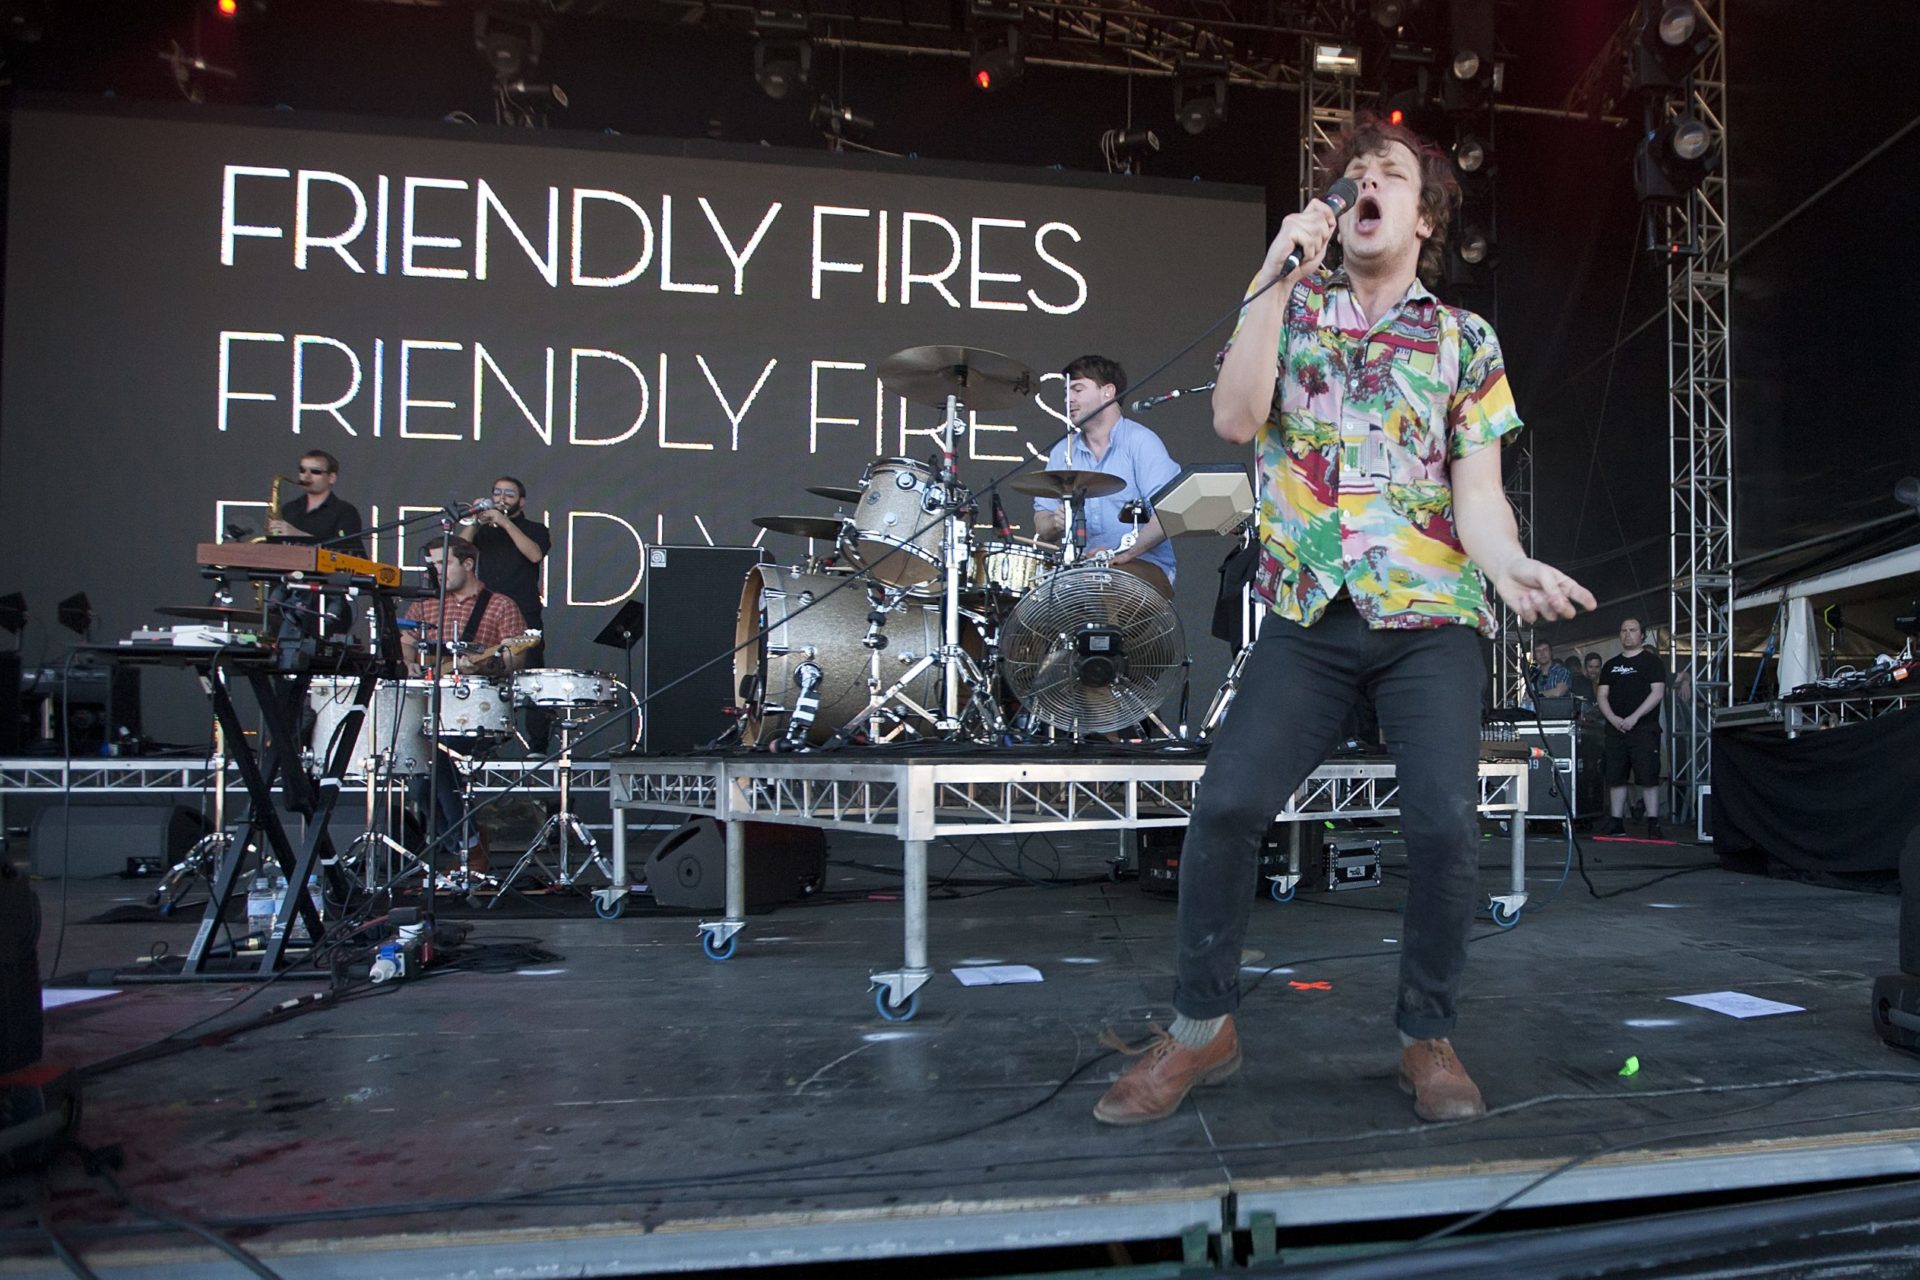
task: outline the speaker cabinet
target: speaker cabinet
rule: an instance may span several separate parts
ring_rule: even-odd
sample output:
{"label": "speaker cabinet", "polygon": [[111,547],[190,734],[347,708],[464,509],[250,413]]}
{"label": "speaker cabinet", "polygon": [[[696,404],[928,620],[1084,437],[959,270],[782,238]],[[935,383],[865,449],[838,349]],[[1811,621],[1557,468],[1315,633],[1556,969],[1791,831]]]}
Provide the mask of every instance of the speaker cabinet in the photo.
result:
{"label": "speaker cabinet", "polygon": [[169,804],[73,805],[70,810],[57,802],[41,809],[33,821],[30,838],[33,872],[40,877],[76,876],[84,878],[126,873],[130,859],[159,860],[162,870],[178,861],[207,830],[197,810]]}
{"label": "speaker cabinet", "polygon": [[[758,913],[811,895],[824,885],[826,837],[819,829],[778,824],[746,823],[746,909]],[[646,859],[647,886],[660,906],[716,911],[725,908],[725,836],[723,824],[704,816],[689,822],[665,836]]]}
{"label": "speaker cabinet", "polygon": [[[728,711],[735,703],[733,660],[713,661],[733,648],[742,587],[747,572],[768,558],[763,550],[750,547],[650,546],[642,590],[648,621],[643,639],[641,692],[646,701],[642,723],[641,747],[652,754],[689,753],[721,736],[733,723]],[[712,666],[689,675],[710,661]]]}
{"label": "speaker cabinet", "polygon": [[37,948],[40,932],[39,903],[26,877],[11,862],[0,860],[0,1076],[37,1062],[42,1055],[42,1018],[40,980],[37,965]]}

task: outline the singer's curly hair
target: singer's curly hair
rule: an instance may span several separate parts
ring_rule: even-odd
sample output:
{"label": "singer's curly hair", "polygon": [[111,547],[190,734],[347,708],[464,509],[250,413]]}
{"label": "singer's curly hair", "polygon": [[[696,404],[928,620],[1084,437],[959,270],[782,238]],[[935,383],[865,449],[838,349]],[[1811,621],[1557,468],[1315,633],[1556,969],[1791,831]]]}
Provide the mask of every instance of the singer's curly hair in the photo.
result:
{"label": "singer's curly hair", "polygon": [[1403,125],[1393,124],[1369,112],[1360,112],[1351,125],[1335,138],[1332,145],[1318,160],[1322,188],[1343,176],[1355,157],[1378,154],[1396,141],[1407,148],[1419,162],[1422,182],[1419,211],[1430,220],[1434,231],[1422,244],[1417,273],[1428,287],[1436,286],[1444,275],[1448,231],[1463,197],[1449,157],[1439,146]]}

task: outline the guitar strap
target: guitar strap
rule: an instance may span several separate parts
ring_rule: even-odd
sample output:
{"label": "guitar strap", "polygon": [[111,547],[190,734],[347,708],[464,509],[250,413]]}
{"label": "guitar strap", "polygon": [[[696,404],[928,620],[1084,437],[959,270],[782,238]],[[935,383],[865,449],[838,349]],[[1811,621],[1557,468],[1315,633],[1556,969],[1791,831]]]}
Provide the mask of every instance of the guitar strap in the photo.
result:
{"label": "guitar strap", "polygon": [[474,606],[463,628],[459,638],[461,642],[471,644],[477,634],[479,627],[494,594],[490,588],[484,588],[475,599]]}

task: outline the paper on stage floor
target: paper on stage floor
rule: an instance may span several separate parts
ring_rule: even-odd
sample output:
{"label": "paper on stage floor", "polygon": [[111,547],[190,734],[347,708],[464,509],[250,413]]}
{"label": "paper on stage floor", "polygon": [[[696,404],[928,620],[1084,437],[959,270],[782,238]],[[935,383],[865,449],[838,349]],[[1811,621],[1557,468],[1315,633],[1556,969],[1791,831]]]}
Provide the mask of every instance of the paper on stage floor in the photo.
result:
{"label": "paper on stage floor", "polygon": [[1043,976],[1037,968],[1029,965],[987,965],[956,968],[951,971],[963,986],[974,986],[1043,982]]}
{"label": "paper on stage floor", "polygon": [[1734,991],[1721,991],[1699,994],[1667,997],[1669,1000],[1698,1007],[1741,1019],[1784,1013],[1805,1011],[1804,1007],[1774,1001]]}
{"label": "paper on stage floor", "polygon": [[47,988],[42,991],[42,1009],[47,1010],[70,1004],[74,1004],[119,994],[118,989],[73,989]]}

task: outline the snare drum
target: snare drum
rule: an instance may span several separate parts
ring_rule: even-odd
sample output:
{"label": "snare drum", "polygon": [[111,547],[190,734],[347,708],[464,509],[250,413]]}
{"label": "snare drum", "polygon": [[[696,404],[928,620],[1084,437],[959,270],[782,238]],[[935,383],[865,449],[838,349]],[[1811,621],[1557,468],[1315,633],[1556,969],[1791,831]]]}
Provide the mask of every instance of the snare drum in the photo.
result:
{"label": "snare drum", "polygon": [[985,587],[1010,595],[1023,595],[1060,567],[1058,550],[1049,545],[1018,540],[1008,541],[1003,540],[980,543],[974,550],[972,583],[976,587]]}
{"label": "snare drum", "polygon": [[[440,682],[440,729],[442,737],[496,739],[512,736],[513,728],[513,690],[507,682],[490,678],[468,676],[460,678],[443,678]],[[429,690],[429,681],[409,682]]]}
{"label": "snare drum", "polygon": [[941,550],[946,527],[940,512],[944,494],[931,467],[911,458],[890,458],[870,463],[862,477],[862,495],[840,545],[847,558],[857,567],[868,570],[871,579],[888,586],[919,589],[922,593],[939,593],[945,590]]}
{"label": "snare drum", "polygon": [[587,671],[547,668],[517,672],[513,677],[513,697],[517,703],[551,709],[580,709],[587,710],[613,707],[620,701],[621,683],[611,676]]}
{"label": "snare drum", "polygon": [[387,771],[394,776],[423,776],[430,770],[432,758],[431,735],[427,732],[428,686],[426,681],[381,681],[366,709],[353,705],[359,677],[314,676],[308,687],[308,704],[315,717],[310,746],[318,766],[324,769],[338,738],[351,735],[355,744],[342,778],[356,782],[366,778],[369,752],[378,752],[388,757]]}

